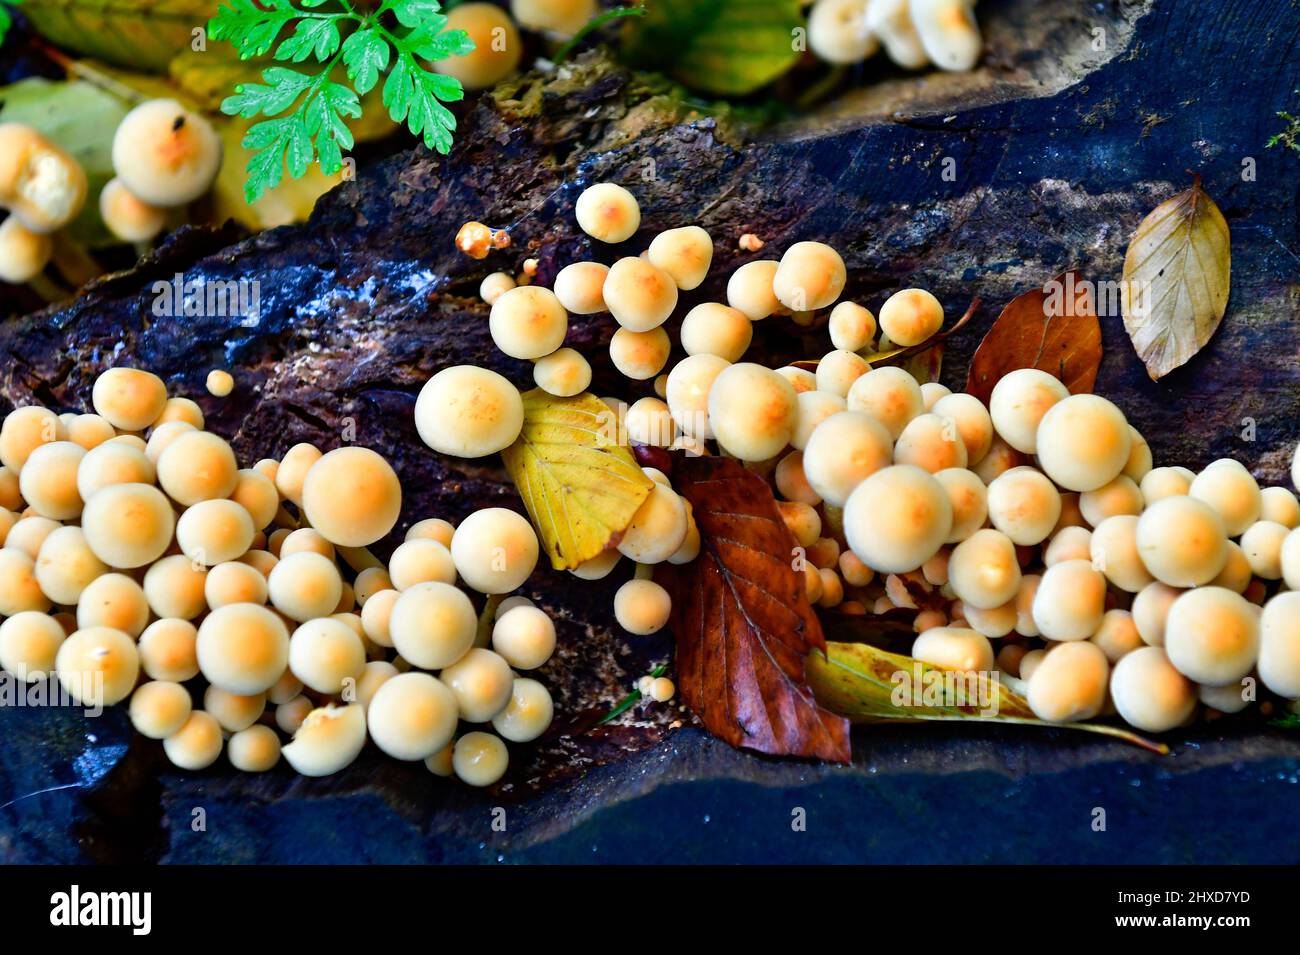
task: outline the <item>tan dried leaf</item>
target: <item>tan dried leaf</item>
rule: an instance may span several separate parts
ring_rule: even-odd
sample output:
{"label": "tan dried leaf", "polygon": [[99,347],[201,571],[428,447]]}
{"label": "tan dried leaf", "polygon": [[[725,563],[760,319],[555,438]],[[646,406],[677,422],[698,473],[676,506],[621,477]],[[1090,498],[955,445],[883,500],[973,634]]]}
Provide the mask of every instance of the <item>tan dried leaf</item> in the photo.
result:
{"label": "tan dried leaf", "polygon": [[1152,380],[1157,380],[1195,356],[1214,334],[1224,315],[1230,291],[1230,232],[1225,219],[1213,200],[1204,192],[1197,176],[1189,189],[1157,206],[1140,224],[1127,250],[1123,275],[1123,310],[1125,327]]}

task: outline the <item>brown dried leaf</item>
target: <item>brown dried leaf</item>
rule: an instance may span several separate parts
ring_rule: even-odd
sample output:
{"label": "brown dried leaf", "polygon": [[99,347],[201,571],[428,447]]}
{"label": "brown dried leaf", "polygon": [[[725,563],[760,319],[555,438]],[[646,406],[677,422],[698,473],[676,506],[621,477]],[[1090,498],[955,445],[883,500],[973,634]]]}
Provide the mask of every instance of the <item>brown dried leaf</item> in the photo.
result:
{"label": "brown dried leaf", "polygon": [[805,656],[826,646],[820,624],[807,598],[801,575],[791,567],[795,543],[780,516],[767,483],[733,459],[717,457],[674,456],[673,487],[691,503],[703,543],[697,560],[685,565],[660,564],[655,577],[673,594],[672,626],[677,642],[676,666],[682,698],[713,734],[733,745],[769,753],[847,762],[851,755],[847,721],[819,707],[806,680]]}
{"label": "brown dried leaf", "polygon": [[1090,283],[1083,281],[1074,269],[1015,298],[1004,309],[979,345],[972,360],[965,390],[987,403],[997,381],[1011,371],[1029,367],[1041,369],[1058,377],[1072,393],[1092,392],[1102,357],[1102,340]]}
{"label": "brown dried leaf", "polygon": [[1190,188],[1159,205],[1140,224],[1131,241],[1125,259],[1122,290],[1125,327],[1152,380],[1157,380],[1193,358],[1215,333],[1224,316],[1230,292],[1230,232],[1222,213],[1201,187],[1198,175]]}

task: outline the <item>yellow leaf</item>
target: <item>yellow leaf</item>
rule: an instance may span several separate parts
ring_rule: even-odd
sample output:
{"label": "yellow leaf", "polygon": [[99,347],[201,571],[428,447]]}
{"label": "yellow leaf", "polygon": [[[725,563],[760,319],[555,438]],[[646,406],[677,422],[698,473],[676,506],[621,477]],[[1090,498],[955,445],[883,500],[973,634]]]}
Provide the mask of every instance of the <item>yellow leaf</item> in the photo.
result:
{"label": "yellow leaf", "polygon": [[61,48],[135,70],[163,72],[174,55],[191,47],[195,31],[204,28],[217,9],[219,0],[25,0],[21,10],[31,21],[40,35]]}
{"label": "yellow leaf", "polygon": [[1025,699],[1010,688],[1000,674],[953,672],[902,655],[891,653],[863,643],[828,642],[825,656],[815,650],[805,658],[806,677],[820,705],[855,722],[951,720],[974,720],[1071,728],[1111,736],[1159,753],[1168,753],[1168,748],[1123,729],[1102,724],[1083,723],[1049,724],[1036,718]]}
{"label": "yellow leaf", "polygon": [[615,418],[603,401],[587,393],[569,398],[556,397],[535,389],[523,395],[524,423],[519,439],[501,454],[555,569],[571,569],[615,544],[653,488],[653,482],[641,471],[628,448],[617,444]]}
{"label": "yellow leaf", "polygon": [[1123,310],[1125,327],[1152,380],[1157,380],[1191,359],[1210,340],[1224,316],[1230,292],[1230,230],[1219,208],[1201,188],[1198,176],[1190,188],[1161,204],[1146,217],[1135,232],[1126,255],[1123,274]]}

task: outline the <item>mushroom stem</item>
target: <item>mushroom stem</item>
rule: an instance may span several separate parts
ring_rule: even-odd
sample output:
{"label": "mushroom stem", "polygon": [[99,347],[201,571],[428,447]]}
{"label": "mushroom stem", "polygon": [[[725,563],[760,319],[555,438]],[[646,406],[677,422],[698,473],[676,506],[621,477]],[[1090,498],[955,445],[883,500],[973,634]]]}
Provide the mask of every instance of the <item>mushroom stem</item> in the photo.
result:
{"label": "mushroom stem", "polygon": [[357,573],[369,568],[383,568],[383,563],[366,547],[336,546],[336,553]]}
{"label": "mushroom stem", "polygon": [[491,638],[494,627],[497,608],[506,596],[502,594],[489,594],[487,598],[483,609],[479,616],[478,620],[474,646],[483,648],[491,646]]}
{"label": "mushroom stem", "polygon": [[52,304],[72,299],[74,292],[61,284],[50,279],[43,273],[35,276],[28,281],[28,286],[38,295],[47,302]]}
{"label": "mushroom stem", "polygon": [[76,287],[81,287],[105,273],[105,269],[82,247],[68,238],[63,232],[54,233],[52,260],[66,279]]}

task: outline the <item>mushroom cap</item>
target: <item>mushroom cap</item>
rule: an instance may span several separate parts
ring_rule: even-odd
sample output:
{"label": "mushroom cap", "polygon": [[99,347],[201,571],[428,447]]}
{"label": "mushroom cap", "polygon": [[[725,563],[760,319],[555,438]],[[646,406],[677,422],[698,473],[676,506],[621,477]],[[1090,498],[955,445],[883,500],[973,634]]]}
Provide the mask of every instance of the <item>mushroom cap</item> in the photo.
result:
{"label": "mushroom cap", "polygon": [[19,476],[21,494],[31,509],[38,515],[57,520],[73,520],[82,513],[83,503],[77,481],[78,469],[87,452],[80,445],[70,441],[54,441],[34,448]]}
{"label": "mushroom cap", "polygon": [[1205,503],[1189,496],[1182,495],[1164,498],[1147,507],[1138,521],[1136,536],[1138,551],[1147,569],[1156,579],[1175,587],[1192,587],[1210,582],[1224,569],[1229,557],[1228,541],[1222,519],[1215,510]]}
{"label": "mushroom cap", "polygon": [[266,693],[246,694],[237,694],[211,685],[206,688],[203,698],[203,709],[214,717],[223,730],[230,732],[237,732],[246,729],[257,721],[265,711],[266,701]]}
{"label": "mushroom cap", "polygon": [[0,425],[0,464],[16,474],[20,472],[32,452],[42,444],[62,440],[66,433],[66,428],[53,412],[40,406],[32,405],[18,408],[6,415]]}
{"label": "mushroom cap", "polygon": [[99,195],[99,208],[101,217],[109,231],[124,242],[139,243],[151,241],[162,231],[166,223],[167,214],[165,209],[144,202],[131,193],[120,179],[114,178],[105,184]]}
{"label": "mushroom cap", "polygon": [[844,531],[850,548],[869,567],[881,573],[906,573],[917,569],[937,552],[949,535],[952,524],[952,507],[944,487],[929,473],[910,465],[893,465],[874,472],[859,484],[849,497],[843,515]]}
{"label": "mushroom cap", "polygon": [[690,356],[677,363],[669,373],[666,390],[667,403],[677,427],[686,434],[703,439],[711,439],[714,435],[709,419],[708,408],[709,395],[717,378],[729,365],[725,359],[713,354],[700,354]]}
{"label": "mushroom cap", "polygon": [[355,681],[361,676],[366,660],[364,644],[354,629],[342,621],[331,617],[323,617],[306,621],[296,628],[289,642],[288,665],[293,674],[308,687],[320,693],[336,695],[343,691],[349,680]]}
{"label": "mushroom cap", "polygon": [[[968,466],[977,465],[989,453],[994,437],[994,429],[991,417],[985,405],[975,396],[963,393],[946,393],[937,398],[928,410],[951,419],[955,424],[966,450]],[[928,386],[922,385],[923,396]]]}
{"label": "mushroom cap", "polygon": [[364,709],[358,705],[336,706],[331,704],[310,711],[294,733],[293,740],[282,748],[282,756],[301,775],[316,777],[330,775],[341,770],[354,761],[364,747],[367,737],[367,729]]}
{"label": "mushroom cap", "polygon": [[802,241],[794,244],[786,250],[773,277],[773,292],[781,304],[794,311],[809,311],[828,307],[834,303],[843,290],[847,276],[845,264],[837,251],[825,243]]}
{"label": "mushroom cap", "polygon": [[773,260],[756,260],[741,265],[733,272],[728,281],[726,297],[729,305],[743,313],[752,321],[758,321],[768,317],[782,306],[776,296],[773,285],[779,263]]}
{"label": "mushroom cap", "polygon": [[866,18],[870,0],[816,0],[809,14],[807,29],[809,47],[817,57],[828,63],[843,65],[858,63],[868,58],[879,48],[875,34],[867,27]]}
{"label": "mushroom cap", "polygon": [[164,557],[151,565],[144,575],[143,588],[152,610],[158,617],[192,620],[208,609],[205,602],[206,568],[196,565],[184,555],[177,554]]}
{"label": "mushroom cap", "polygon": [[277,610],[296,621],[303,622],[331,614],[342,598],[342,579],[335,562],[320,554],[309,551],[302,551],[280,559],[268,576],[269,596],[272,604]]}
{"label": "mushroom cap", "polygon": [[873,341],[877,328],[876,318],[867,308],[850,301],[841,301],[834,306],[828,320],[828,331],[835,348],[856,352],[869,346]]}
{"label": "mushroom cap", "polygon": [[698,226],[687,226],[667,230],[658,234],[650,243],[647,254],[648,260],[669,275],[680,290],[692,290],[698,287],[707,275],[713,256],[713,244],[708,232]]}
{"label": "mushroom cap", "polygon": [[620,327],[613,334],[609,347],[610,358],[617,370],[626,377],[636,380],[644,380],[652,378],[659,374],[666,364],[671,351],[671,342],[666,331],[661,327],[645,332],[636,332]]}
{"label": "mushroom cap", "polygon": [[776,457],[789,443],[795,423],[796,396],[793,388],[786,379],[763,366],[751,363],[732,364],[721,371],[714,380],[708,396],[709,424],[720,446],[729,453],[744,460],[759,461]]}
{"label": "mushroom cap", "polygon": [[1222,686],[1239,681],[1254,669],[1259,653],[1259,610],[1241,595],[1222,587],[1205,586],[1189,590],[1179,596],[1170,607],[1165,625],[1164,645],[1170,661],[1179,671],[1195,682],[1210,686]]}
{"label": "mushroom cap", "polygon": [[753,330],[751,321],[739,310],[719,303],[705,302],[693,307],[683,319],[680,331],[681,345],[688,355],[713,354],[729,362],[737,362],[752,342]]}
{"label": "mushroom cap", "polygon": [[998,530],[987,528],[976,531],[953,549],[948,565],[949,584],[956,595],[970,608],[990,610],[1003,606],[1017,595],[1021,585],[1021,572],[1014,543],[1006,534]]}
{"label": "mushroom cap", "polygon": [[1162,732],[1183,724],[1195,709],[1197,698],[1195,685],[1175,669],[1162,647],[1146,646],[1127,654],[1114,666],[1110,681],[1111,697],[1120,716],[1131,725],[1146,732]]}
{"label": "mushroom cap", "polygon": [[[174,511],[164,495],[150,484],[138,483],[112,484],[95,492],[82,512],[82,525],[87,543],[96,556],[107,565],[120,568],[138,568],[158,560],[171,544],[173,531],[177,524]],[[237,556],[243,553],[251,539],[251,521],[248,536]]]}
{"label": "mushroom cap", "polygon": [[458,738],[454,747],[452,759],[454,771],[458,778],[469,785],[480,787],[491,785],[503,776],[508,766],[508,751],[504,743],[494,734],[474,730]]}
{"label": "mushroom cap", "polygon": [[856,487],[868,477],[889,466],[892,460],[892,447],[888,431],[873,416],[855,411],[839,411],[823,419],[813,430],[804,447],[803,466],[804,473],[813,490],[824,500],[833,505],[843,507]]}
{"label": "mushroom cap", "polygon": [[995,385],[989,399],[990,416],[998,435],[1013,448],[1024,453],[1033,454],[1036,450],[1038,428],[1043,417],[1052,406],[1069,395],[1068,389],[1054,376],[1035,368],[1024,368],[1012,371],[1002,377]]}
{"label": "mushroom cap", "polygon": [[493,728],[504,738],[513,742],[528,742],[541,736],[551,724],[554,710],[551,696],[544,685],[535,680],[526,678],[514,678],[512,686],[511,698],[506,707],[492,719]]}
{"label": "mushroom cap", "polygon": [[945,416],[931,412],[924,412],[908,422],[896,441],[894,451],[894,462],[900,464],[912,464],[932,473],[952,468],[964,468],[967,464],[967,451],[954,420]]}
{"label": "mushroom cap", "polygon": [[582,315],[608,311],[602,291],[610,268],[602,263],[588,261],[570,263],[558,272],[553,284],[554,295],[569,313]]}
{"label": "mushroom cap", "polygon": [[914,377],[904,369],[890,366],[873,369],[854,380],[846,397],[848,410],[864,412],[873,416],[885,426],[892,440],[897,440],[907,423],[923,412],[924,404],[919,385]]}
{"label": "mushroom cap", "polygon": [[444,368],[426,382],[417,400],[415,411],[415,424],[422,440],[436,451],[461,457],[480,457],[500,451],[514,442],[522,429],[524,416],[520,393],[507,379],[490,370],[468,365]]}
{"label": "mushroom cap", "polygon": [[537,360],[534,366],[534,379],[538,387],[550,394],[560,397],[571,397],[584,391],[589,387],[592,376],[592,370],[590,365],[581,353],[571,348],[560,348],[549,355]]}
{"label": "mushroom cap", "polygon": [[434,72],[456,78],[466,90],[488,89],[517,70],[522,55],[523,43],[514,21],[503,9],[491,3],[481,2],[460,3],[446,12],[446,30],[464,30],[475,46],[470,53],[433,61],[430,65]]}
{"label": "mushroom cap", "polygon": [[1088,539],[1088,557],[1097,569],[1101,570],[1114,586],[1129,593],[1137,593],[1149,585],[1154,579],[1143,562],[1137,543],[1138,516],[1123,514],[1108,518],[1098,524]]}
{"label": "mushroom cap", "polygon": [[1099,714],[1104,704],[1108,687],[1109,667],[1105,652],[1094,643],[1084,641],[1060,644],[1049,650],[1028,681],[1027,701],[1037,717],[1049,722],[1071,722],[1089,719]]}
{"label": "mushroom cap", "polygon": [[[583,231],[599,241],[612,244],[622,242],[631,237],[639,229],[641,216],[639,206],[633,194],[618,184],[605,182],[590,186],[581,193],[575,205],[575,213],[578,224]],[[527,6],[542,7],[541,3],[536,0],[530,0]],[[516,13],[516,18],[526,26],[530,24]],[[594,9],[594,0],[583,0],[590,6]],[[516,0],[511,7],[517,9],[520,3]]]}
{"label": "mushroom cap", "polygon": [[139,672],[139,657],[135,642],[127,633],[107,627],[96,626],[77,630],[61,643],[56,655],[55,666],[60,684],[74,700],[86,706],[111,706],[127,698],[135,688]]}
{"label": "mushroom cap", "polygon": [[1128,460],[1132,440],[1129,426],[1123,414],[1113,403],[1095,394],[1077,394],[1064,398],[1050,407],[1040,421],[1036,438],[1036,452],[1041,469],[1057,484],[1069,490],[1083,492],[1095,490],[1119,477]]}
{"label": "mushroom cap", "polygon": [[644,332],[663,324],[677,306],[678,289],[671,276],[647,260],[629,255],[616,261],[605,278],[603,289],[604,300],[611,314],[620,325],[633,331]]}
{"label": "mushroom cap", "polygon": [[163,749],[169,760],[179,768],[194,771],[203,769],[213,764],[220,755],[223,743],[221,727],[212,715],[202,710],[193,710],[181,728],[163,740]]}
{"label": "mushroom cap", "polygon": [[213,499],[199,502],[186,509],[176,522],[176,541],[183,554],[196,562],[210,567],[223,562],[236,560],[251,548],[255,531],[251,516],[243,506],[229,499]]}
{"label": "mushroom cap", "polygon": [[958,627],[933,627],[920,634],[915,638],[911,651],[911,657],[938,667],[965,672],[981,672],[993,670],[994,665],[994,653],[988,639],[973,629]]}
{"label": "mushroom cap", "polygon": [[67,634],[57,620],[45,613],[33,610],[20,612],[0,622],[0,668],[26,682],[43,680],[54,672],[57,653]]}
{"label": "mushroom cap", "polygon": [[984,525],[987,515],[987,488],[975,473],[965,468],[948,468],[934,475],[948,496],[953,516],[951,529],[944,543],[955,544],[965,540]]}
{"label": "mushroom cap", "polygon": [[[39,584],[40,605],[22,606],[17,609],[45,609],[49,606],[45,598],[66,606],[75,605],[85,587],[95,579],[108,571],[108,566],[95,555],[82,528],[70,525],[54,529],[42,544],[35,563],[35,578],[32,584]],[[11,587],[16,588],[27,583],[22,567],[0,567],[0,581],[7,581]],[[0,602],[0,614],[9,615],[18,611],[14,609],[7,610]]]}
{"label": "mushroom cap", "polygon": [[184,107],[175,99],[149,100],[135,107],[123,118],[114,135],[111,153],[114,171],[127,190],[143,202],[163,208],[184,205],[198,198],[210,188],[221,166],[223,151],[220,139],[206,119]]}
{"label": "mushroom cap", "polygon": [[153,739],[162,739],[179,731],[188,720],[192,709],[192,701],[188,690],[179,683],[167,681],[151,681],[140,685],[130,697],[129,714],[133,727],[144,736]]}
{"label": "mushroom cap", "polygon": [[[1275,595],[1265,605],[1259,619],[1260,640],[1258,662],[1259,677],[1268,689],[1284,698],[1293,699],[1300,698],[1300,593],[1292,591]],[[3,628],[0,626],[0,640],[3,640]]]}
{"label": "mushroom cap", "polygon": [[1034,599],[1032,611],[1034,621],[1044,639],[1058,641],[1086,641],[1100,626],[1105,610],[1106,578],[1086,560],[1067,560],[1047,568],[1042,575]]}
{"label": "mushroom cap", "polygon": [[80,462],[77,473],[77,489],[83,501],[89,501],[96,492],[104,487],[119,484],[139,484],[152,485],[156,478],[156,468],[145,452],[122,442],[108,441],[89,450]]}
{"label": "mushroom cap", "polygon": [[26,227],[16,215],[10,215],[0,225],[0,282],[18,285],[29,282],[41,273],[52,258],[53,242],[52,235],[34,232]]}
{"label": "mushroom cap", "polygon": [[458,573],[471,588],[485,594],[508,593],[518,588],[531,574],[536,565],[539,549],[536,533],[526,518],[514,511],[504,508],[483,508],[469,515],[457,529],[452,541],[451,551]]}
{"label": "mushroom cap", "polygon": [[498,654],[490,650],[475,647],[469,650],[458,661],[442,669],[439,679],[454,695],[461,719],[474,723],[488,722],[506,707],[510,699],[514,676],[507,662]]}
{"label": "mushroom cap", "polygon": [[505,659],[512,668],[528,670],[541,666],[551,657],[556,645],[556,631],[554,623],[545,612],[532,605],[519,605],[509,610],[495,621],[492,633],[492,648]]}
{"label": "mushroom cap", "polygon": [[307,521],[328,540],[340,546],[363,547],[381,539],[391,531],[400,515],[402,495],[398,477],[386,460],[372,449],[361,447],[342,447],[326,453],[309,470],[303,483],[302,502]]}
{"label": "mushroom cap", "polygon": [[228,605],[212,611],[199,626],[195,646],[195,652],[200,671],[211,684],[234,694],[249,695],[265,692],[280,679],[289,661],[290,639],[286,626],[279,616],[264,606],[249,603]]}
{"label": "mushroom cap", "polygon": [[274,730],[265,725],[256,725],[234,733],[227,742],[227,755],[232,765],[237,769],[244,772],[264,772],[274,767],[279,761],[281,754],[281,742]]}
{"label": "mushroom cap", "polygon": [[207,499],[226,498],[233,492],[238,480],[238,467],[231,447],[225,440],[210,432],[194,431],[182,433],[169,443],[158,459],[156,466],[159,485],[174,501],[187,507]]}
{"label": "mushroom cap", "polygon": [[553,292],[540,286],[529,285],[515,287],[503,293],[490,308],[489,329],[493,341],[500,350],[511,357],[521,359],[537,359],[549,354],[562,346],[568,327],[568,315],[564,307]]}
{"label": "mushroom cap", "polygon": [[651,564],[666,561],[683,545],[689,532],[690,522],[684,501],[673,489],[656,482],[648,496],[636,513],[617,545],[618,552],[640,563]]}
{"label": "mushroom cap", "polygon": [[135,639],[141,635],[150,619],[150,609],[141,586],[132,578],[120,573],[109,573],[96,578],[83,590],[78,602],[76,613],[76,625],[82,629],[99,626],[104,626],[124,632]]}
{"label": "mushroom cap", "polygon": [[881,330],[895,344],[907,347],[921,344],[937,333],[942,325],[944,316],[942,304],[932,293],[920,288],[906,288],[893,293],[879,309],[879,322]]}
{"label": "mushroom cap", "polygon": [[1191,497],[1204,502],[1214,508],[1223,520],[1227,536],[1236,537],[1242,534],[1258,519],[1261,503],[1261,495],[1259,487],[1253,476],[1242,467],[1226,466],[1222,464],[1212,464],[1197,475],[1192,481],[1187,494]]}
{"label": "mushroom cap", "polygon": [[15,227],[19,224],[30,233],[45,234],[56,232],[73,221],[83,208],[87,192],[87,177],[80,163],[64,150],[31,127],[17,123],[2,123],[0,127],[0,203],[10,208]]}
{"label": "mushroom cap", "polygon": [[668,592],[660,585],[652,580],[632,579],[621,585],[614,596],[614,609],[616,620],[623,629],[635,635],[647,635],[658,631],[668,622],[672,605]]}
{"label": "mushroom cap", "polygon": [[376,745],[388,755],[401,760],[423,760],[444,749],[451,741],[457,725],[458,709],[456,697],[444,683],[427,673],[408,672],[390,676],[375,690],[366,711],[369,732]]}
{"label": "mushroom cap", "polygon": [[402,592],[391,608],[389,619],[389,636],[399,654],[415,666],[425,669],[439,669],[457,661],[472,647],[477,629],[477,616],[467,595],[452,585],[435,581],[417,584]]}

